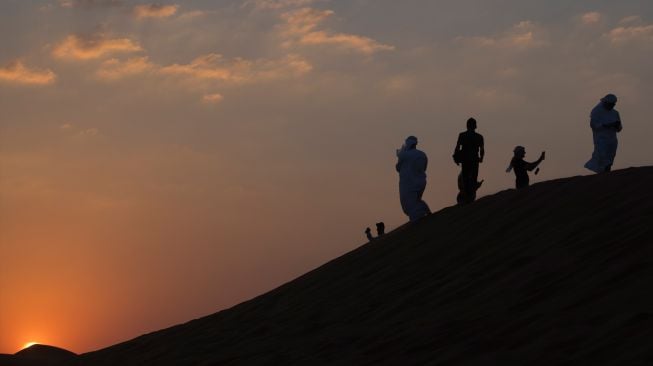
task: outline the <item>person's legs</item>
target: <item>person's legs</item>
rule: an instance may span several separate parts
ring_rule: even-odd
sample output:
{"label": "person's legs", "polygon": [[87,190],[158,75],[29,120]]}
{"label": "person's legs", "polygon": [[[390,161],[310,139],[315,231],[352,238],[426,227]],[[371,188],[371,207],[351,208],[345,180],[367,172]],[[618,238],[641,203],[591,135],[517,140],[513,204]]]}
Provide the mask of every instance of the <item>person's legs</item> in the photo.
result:
{"label": "person's legs", "polygon": [[600,145],[598,137],[594,133],[593,138],[594,149],[592,155],[589,161],[587,161],[584,167],[596,173],[602,172],[604,168],[601,166]]}
{"label": "person's legs", "polygon": [[431,213],[430,209],[426,203],[421,199],[423,194],[424,190],[419,191],[409,191],[400,193],[402,208],[405,214],[409,217],[410,221],[414,221],[418,219]]}
{"label": "person's legs", "polygon": [[408,191],[401,191],[400,189],[400,201],[402,209],[402,210],[406,215],[410,217],[412,211],[413,211],[415,204],[415,198],[414,194],[411,194],[414,192]]}
{"label": "person's legs", "polygon": [[606,164],[605,172],[610,172],[615,159],[618,145],[618,141],[615,139],[616,140],[608,141],[606,144],[606,152],[607,166]]}
{"label": "person's legs", "polygon": [[479,187],[478,180],[479,166],[479,162],[475,161],[470,164],[470,169],[469,186],[470,191],[469,198],[470,202],[473,202],[476,198],[476,192]]}
{"label": "person's legs", "polygon": [[478,173],[479,163],[474,161],[468,162],[462,162],[462,173],[463,179],[464,193],[467,202],[471,202],[475,199],[475,195],[478,184]]}
{"label": "person's legs", "polygon": [[428,215],[432,212],[431,211],[429,207],[425,201],[422,198],[424,191],[424,189],[423,189],[417,193],[417,202],[415,212],[415,216],[418,218]]}
{"label": "person's legs", "polygon": [[617,149],[618,143],[616,139],[604,138],[598,139],[597,147],[599,172],[610,172],[615,158]]}

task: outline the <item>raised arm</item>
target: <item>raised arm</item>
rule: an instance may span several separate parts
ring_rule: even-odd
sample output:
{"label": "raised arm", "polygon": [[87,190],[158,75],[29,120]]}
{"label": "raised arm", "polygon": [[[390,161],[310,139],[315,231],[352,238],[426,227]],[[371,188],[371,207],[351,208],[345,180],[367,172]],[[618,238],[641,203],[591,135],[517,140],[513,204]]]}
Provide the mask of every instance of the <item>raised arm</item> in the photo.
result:
{"label": "raised arm", "polygon": [[534,170],[545,158],[545,152],[542,152],[539,159],[537,161],[533,162],[526,162],[525,165],[527,170],[530,171]]}

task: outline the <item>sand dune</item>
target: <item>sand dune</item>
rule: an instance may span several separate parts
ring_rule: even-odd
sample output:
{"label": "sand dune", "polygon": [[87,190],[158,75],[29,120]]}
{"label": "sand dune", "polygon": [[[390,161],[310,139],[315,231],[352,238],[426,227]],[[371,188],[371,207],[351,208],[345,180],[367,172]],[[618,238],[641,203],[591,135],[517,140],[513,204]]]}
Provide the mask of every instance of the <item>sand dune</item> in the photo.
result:
{"label": "sand dune", "polygon": [[603,175],[568,178],[537,184],[524,191],[509,190],[484,198],[469,206],[447,208],[414,224],[405,225],[266,294],[210,316],[150,334],[108,348],[79,356],[80,365],[525,365],[653,365],[653,298],[649,295],[653,280],[653,167],[624,169]]}
{"label": "sand dune", "polygon": [[37,344],[22,350],[13,355],[0,355],[0,366],[66,366],[77,363],[78,361],[77,355],[69,351],[59,348],[51,346]]}

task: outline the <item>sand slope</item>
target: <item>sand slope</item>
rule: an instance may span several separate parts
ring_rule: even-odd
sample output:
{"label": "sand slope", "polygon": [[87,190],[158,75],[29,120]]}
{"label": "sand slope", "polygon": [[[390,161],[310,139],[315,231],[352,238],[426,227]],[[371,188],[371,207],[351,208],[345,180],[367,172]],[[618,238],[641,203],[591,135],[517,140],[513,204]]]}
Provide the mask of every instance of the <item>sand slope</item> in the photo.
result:
{"label": "sand slope", "polygon": [[78,363],[78,358],[76,354],[63,349],[51,346],[38,344],[22,350],[13,355],[0,354],[0,366],[67,366]]}
{"label": "sand slope", "polygon": [[404,226],[266,294],[221,312],[80,357],[82,365],[507,365],[653,365],[653,213],[653,167],[621,170],[605,175],[567,178],[538,184],[525,191],[508,190],[479,200],[470,206],[447,208],[417,223]]}

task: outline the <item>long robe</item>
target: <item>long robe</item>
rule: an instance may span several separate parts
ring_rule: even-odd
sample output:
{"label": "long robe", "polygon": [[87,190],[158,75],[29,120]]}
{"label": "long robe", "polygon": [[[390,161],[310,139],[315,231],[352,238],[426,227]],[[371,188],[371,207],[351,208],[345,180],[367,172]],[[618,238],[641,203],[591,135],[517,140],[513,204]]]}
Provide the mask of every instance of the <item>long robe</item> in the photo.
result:
{"label": "long robe", "polygon": [[613,127],[606,126],[621,120],[620,116],[618,111],[614,109],[610,110],[606,109],[601,102],[593,109],[590,115],[590,125],[592,129],[593,135],[594,150],[591,159],[583,166],[592,171],[598,173],[605,172],[607,168],[612,166],[615,158],[618,145],[617,134],[617,129]]}
{"label": "long robe", "polygon": [[398,155],[398,161],[396,165],[396,169],[399,173],[400,178],[399,187],[401,205],[404,213],[409,216],[410,221],[414,221],[430,213],[431,212],[427,204],[421,199],[426,186],[426,171],[428,160],[425,153],[416,149],[402,150]]}

